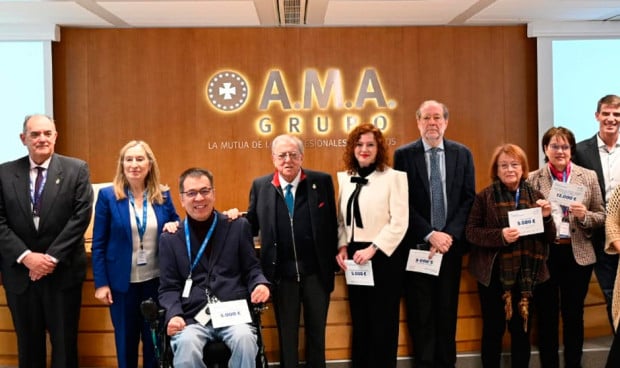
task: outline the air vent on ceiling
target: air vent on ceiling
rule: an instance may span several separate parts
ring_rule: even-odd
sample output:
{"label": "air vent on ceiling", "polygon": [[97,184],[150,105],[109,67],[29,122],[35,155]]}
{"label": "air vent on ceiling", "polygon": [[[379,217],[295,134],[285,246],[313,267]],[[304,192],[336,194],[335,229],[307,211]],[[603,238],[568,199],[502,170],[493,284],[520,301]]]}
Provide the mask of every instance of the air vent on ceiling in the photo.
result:
{"label": "air vent on ceiling", "polygon": [[305,17],[307,6],[307,0],[276,0],[278,4],[278,9],[280,25],[284,26],[289,25],[299,25],[307,23]]}

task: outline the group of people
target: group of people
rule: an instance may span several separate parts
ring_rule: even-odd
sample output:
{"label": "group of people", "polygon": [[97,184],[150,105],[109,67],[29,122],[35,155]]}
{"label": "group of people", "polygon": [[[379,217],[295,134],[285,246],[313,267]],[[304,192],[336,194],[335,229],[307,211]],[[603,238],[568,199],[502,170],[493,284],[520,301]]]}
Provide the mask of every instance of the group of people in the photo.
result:
{"label": "group of people", "polygon": [[[110,307],[119,367],[137,367],[141,341],[144,367],[157,367],[156,345],[140,312],[140,302],[153,297],[166,311],[163,325],[171,339],[175,367],[201,367],[204,344],[220,339],[231,349],[230,367],[254,367],[258,349],[255,327],[246,321],[215,327],[211,312],[232,300],[274,304],[282,368],[299,366],[299,333],[303,311],[306,367],[326,368],[325,346],[326,320],[336,271],[346,275],[352,330],[352,368],[396,368],[399,327],[399,305],[403,294],[416,368],[456,367],[456,324],[463,255],[470,251],[468,269],[477,281],[482,319],[482,363],[485,368],[499,367],[505,328],[511,333],[512,368],[529,367],[531,321],[537,320],[541,365],[545,368],[559,367],[559,322],[561,313],[565,367],[581,367],[584,301],[593,269],[608,302],[610,321],[615,331],[620,320],[620,277],[616,278],[620,240],[620,189],[616,189],[620,170],[618,127],[620,123],[620,97],[611,94],[600,99],[595,116],[601,128],[592,139],[576,144],[573,132],[560,126],[549,129],[541,139],[546,165],[530,173],[526,154],[517,144],[500,144],[493,153],[489,171],[491,184],[476,194],[473,156],[467,146],[444,138],[450,115],[445,104],[432,100],[424,101],[415,112],[420,138],[395,150],[391,167],[387,143],[380,128],[363,122],[349,132],[336,192],[330,174],[303,168],[304,144],[293,135],[278,135],[271,144],[274,172],[253,180],[245,216],[236,209],[216,211],[214,176],[208,169],[190,168],[182,173],[177,186],[186,216],[182,221],[173,205],[171,189],[161,184],[158,163],[152,150],[145,141],[129,141],[120,151],[113,184],[100,190],[95,206],[92,257],[96,298]],[[20,367],[45,367],[47,330],[52,344],[52,367],[78,368],[77,333],[86,260],[83,235],[91,216],[93,195],[86,162],[53,153],[57,132],[50,116],[27,116],[21,137],[29,155],[0,166],[0,258],[7,298],[17,335]],[[579,199],[567,204],[550,197],[561,184],[580,193]],[[534,230],[514,225],[516,211],[542,223]],[[607,367],[620,365],[620,337],[614,338]],[[260,257],[255,252],[253,240],[260,236]]]}

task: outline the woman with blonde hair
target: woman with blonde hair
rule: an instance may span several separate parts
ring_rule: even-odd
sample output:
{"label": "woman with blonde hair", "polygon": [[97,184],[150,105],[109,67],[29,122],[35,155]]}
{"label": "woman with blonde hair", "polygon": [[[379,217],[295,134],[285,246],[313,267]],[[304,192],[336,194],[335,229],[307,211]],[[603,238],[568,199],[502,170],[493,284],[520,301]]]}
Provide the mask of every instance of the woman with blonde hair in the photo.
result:
{"label": "woman with blonde hair", "polygon": [[141,338],[143,345],[143,368],[157,367],[155,351],[148,324],[144,320],[140,313],[140,303],[149,298],[157,299],[159,283],[159,272],[158,249],[159,235],[164,231],[176,232],[179,219],[171,199],[168,187],[160,184],[158,164],[150,147],[145,141],[132,140],[121,149],[113,185],[100,190],[95,208],[95,213],[92,250],[92,257],[96,299],[109,306],[114,329],[118,368],[138,368],[138,348]]}

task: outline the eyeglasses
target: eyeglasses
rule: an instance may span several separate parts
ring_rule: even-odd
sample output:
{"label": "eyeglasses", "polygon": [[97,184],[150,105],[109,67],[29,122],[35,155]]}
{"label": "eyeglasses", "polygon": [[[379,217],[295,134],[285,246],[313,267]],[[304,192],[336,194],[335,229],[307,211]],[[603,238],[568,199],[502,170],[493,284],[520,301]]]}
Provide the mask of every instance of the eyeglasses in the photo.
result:
{"label": "eyeglasses", "polygon": [[513,163],[507,163],[499,164],[498,167],[502,170],[508,170],[509,168],[515,170],[521,168],[521,164],[516,162],[511,162]]}
{"label": "eyeglasses", "polygon": [[275,154],[273,155],[280,161],[285,161],[287,157],[291,160],[294,161],[300,158],[301,156],[299,152],[283,152],[285,153]]}
{"label": "eyeglasses", "polygon": [[203,188],[197,191],[195,190],[186,191],[184,192],[180,192],[180,193],[188,198],[192,199],[196,197],[199,193],[202,197],[206,197],[208,196],[212,193],[213,189],[214,188]]}
{"label": "eyeglasses", "polygon": [[570,145],[566,145],[550,144],[549,147],[551,150],[556,151],[556,152],[561,150],[565,151],[569,151],[571,149]]}

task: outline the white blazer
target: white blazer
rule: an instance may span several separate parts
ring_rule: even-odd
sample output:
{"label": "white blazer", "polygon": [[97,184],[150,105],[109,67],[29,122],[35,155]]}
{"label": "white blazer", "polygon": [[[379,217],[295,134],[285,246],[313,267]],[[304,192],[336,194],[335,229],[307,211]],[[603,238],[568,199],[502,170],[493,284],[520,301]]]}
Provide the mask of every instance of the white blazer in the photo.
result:
{"label": "white blazer", "polygon": [[[375,171],[367,177],[368,182],[361,190],[359,197],[359,204],[363,228],[355,227],[354,232],[354,241],[363,242],[371,242],[377,245],[380,250],[389,256],[395,251],[407,231],[409,213],[408,186],[406,173],[387,168],[384,172]],[[338,172],[337,176],[339,185],[338,224],[339,247],[346,246],[351,239],[351,225],[347,226],[346,219],[347,203],[356,186],[350,179],[351,175],[346,172]]]}

